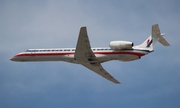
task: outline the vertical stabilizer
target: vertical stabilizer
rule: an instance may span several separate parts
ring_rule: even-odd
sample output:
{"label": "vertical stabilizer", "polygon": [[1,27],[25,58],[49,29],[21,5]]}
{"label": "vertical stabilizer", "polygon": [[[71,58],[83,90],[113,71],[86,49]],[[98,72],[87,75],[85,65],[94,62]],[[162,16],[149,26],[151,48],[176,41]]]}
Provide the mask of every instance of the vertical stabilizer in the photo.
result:
{"label": "vertical stabilizer", "polygon": [[165,39],[165,38],[161,37],[165,35],[166,34],[161,34],[158,24],[154,24],[153,26],[152,24],[152,30],[151,35],[140,45],[136,47],[143,48],[148,48],[153,50],[153,49],[155,45],[158,41],[163,45],[166,46],[170,46],[170,45]]}

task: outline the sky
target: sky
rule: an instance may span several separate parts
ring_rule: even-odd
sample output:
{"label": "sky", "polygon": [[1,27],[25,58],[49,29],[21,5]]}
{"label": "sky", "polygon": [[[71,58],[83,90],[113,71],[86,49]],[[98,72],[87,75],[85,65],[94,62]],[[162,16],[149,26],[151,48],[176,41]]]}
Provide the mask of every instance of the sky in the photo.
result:
{"label": "sky", "polygon": [[[152,0],[148,1],[142,0],[60,0],[0,0],[0,108],[18,108],[22,107],[29,108],[37,108],[62,107],[69,108],[76,107],[97,108],[102,107],[107,108],[112,107],[117,108],[121,107],[130,108],[176,108],[180,108],[180,50],[179,46],[180,34],[180,0]],[[133,42],[136,45],[141,44],[151,33],[151,25],[158,23],[162,33],[166,33],[165,39],[172,45],[169,47],[165,47],[159,43],[156,44],[153,53],[143,57],[139,60],[130,62],[110,61],[102,64],[105,69],[118,80],[123,84],[117,85],[105,79],[93,72],[80,65],[63,62],[22,62],[24,63],[9,61],[13,55],[31,48],[62,48],[75,47],[80,27],[85,26],[87,27],[89,39],[92,47],[98,47],[109,46],[110,41],[117,40],[125,40]]]}

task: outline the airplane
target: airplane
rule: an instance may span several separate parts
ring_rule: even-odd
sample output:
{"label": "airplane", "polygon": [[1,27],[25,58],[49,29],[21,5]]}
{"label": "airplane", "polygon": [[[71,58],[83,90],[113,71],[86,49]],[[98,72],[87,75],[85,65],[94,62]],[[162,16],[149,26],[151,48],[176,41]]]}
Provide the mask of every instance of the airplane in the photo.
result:
{"label": "airplane", "polygon": [[153,49],[156,43],[156,42],[160,42],[162,45],[166,46],[170,46],[170,45],[165,39],[163,36],[165,36],[165,34],[161,34],[158,24],[154,24],[153,26],[152,24],[152,30],[151,34],[142,44],[134,46],[134,43],[129,41],[111,41],[109,47],[91,48],[90,42],[88,37],[87,30],[85,26],[80,28],[79,36],[77,41],[76,48],[59,48],[39,49],[29,49],[20,53],[17,54],[10,59],[10,60],[19,62],[23,62],[50,61],[61,61],[73,63],[78,64],[80,64],[100,75],[108,80],[114,82],[115,84],[119,84],[121,83],[117,80],[104,69],[101,64],[102,63],[113,60],[117,60],[125,62],[136,60],[140,59],[141,57],[146,55],[154,51]]}

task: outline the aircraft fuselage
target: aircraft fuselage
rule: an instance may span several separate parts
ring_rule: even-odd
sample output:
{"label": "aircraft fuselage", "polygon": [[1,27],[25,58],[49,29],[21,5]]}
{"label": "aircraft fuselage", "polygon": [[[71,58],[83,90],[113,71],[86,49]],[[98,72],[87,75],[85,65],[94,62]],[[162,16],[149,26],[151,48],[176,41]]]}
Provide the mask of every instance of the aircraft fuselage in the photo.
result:
{"label": "aircraft fuselage", "polygon": [[[77,63],[77,64],[81,63],[81,61],[79,58],[77,61],[75,57],[74,59],[75,49],[76,48],[54,48],[52,49],[30,49],[26,51],[17,54],[12,58],[10,59],[13,61],[23,62],[38,61],[63,61],[73,63]],[[151,52],[152,51],[146,50],[137,49],[127,50],[118,50],[120,51],[109,49],[111,48],[92,48],[92,50],[96,57],[95,59],[90,57],[91,58],[86,58],[87,61],[84,61],[86,59],[82,58],[83,61],[82,62],[88,62],[92,63],[99,62],[106,62],[112,60],[129,61],[137,60],[138,59],[147,54]]]}
{"label": "aircraft fuselage", "polygon": [[150,36],[141,44],[134,47],[134,43],[129,41],[111,41],[109,45],[109,47],[101,48],[91,48],[90,42],[88,36],[86,27],[81,27],[80,30],[77,43],[75,48],[63,48],[43,49],[30,49],[26,51],[20,53],[11,58],[12,61],[24,62],[43,61],[63,61],[73,63],[80,64],[105,78],[110,81],[114,82],[115,84],[119,84],[121,83],[117,80],[102,67],[101,63],[106,62],[112,60],[117,60],[126,62],[127,61],[131,61],[140,59],[141,57],[150,53],[153,52],[153,48],[156,42],[159,42],[165,46],[170,46],[170,44],[163,38],[164,34],[161,34],[160,31],[158,24],[154,24],[153,26],[152,24],[152,32]]}

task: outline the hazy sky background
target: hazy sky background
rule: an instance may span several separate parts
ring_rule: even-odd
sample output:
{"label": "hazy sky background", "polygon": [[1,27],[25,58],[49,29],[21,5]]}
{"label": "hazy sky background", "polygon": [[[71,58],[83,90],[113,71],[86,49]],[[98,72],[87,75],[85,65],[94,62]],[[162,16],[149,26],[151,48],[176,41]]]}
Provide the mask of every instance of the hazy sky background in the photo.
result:
{"label": "hazy sky background", "polygon": [[[180,0],[152,0],[148,1],[142,0],[77,0],[0,0],[0,108],[42,108],[57,107],[66,108],[71,107],[99,108],[103,107],[116,108],[122,107],[123,108],[180,108],[180,50],[179,46],[180,34]],[[80,65],[73,64],[62,62],[39,62],[25,63],[13,62],[8,60],[14,55],[22,51],[33,48],[75,47],[80,27],[83,26],[87,26],[88,33],[92,48],[93,47],[109,46],[109,42],[113,40],[125,40],[134,42],[135,45],[141,44],[151,33],[151,25],[157,23],[158,23],[162,33],[166,33],[165,39],[172,45],[169,47],[165,47],[158,43],[155,48],[155,51],[139,60],[131,62],[126,62],[112,61],[102,64],[106,70],[123,84],[118,85],[109,81]]]}

